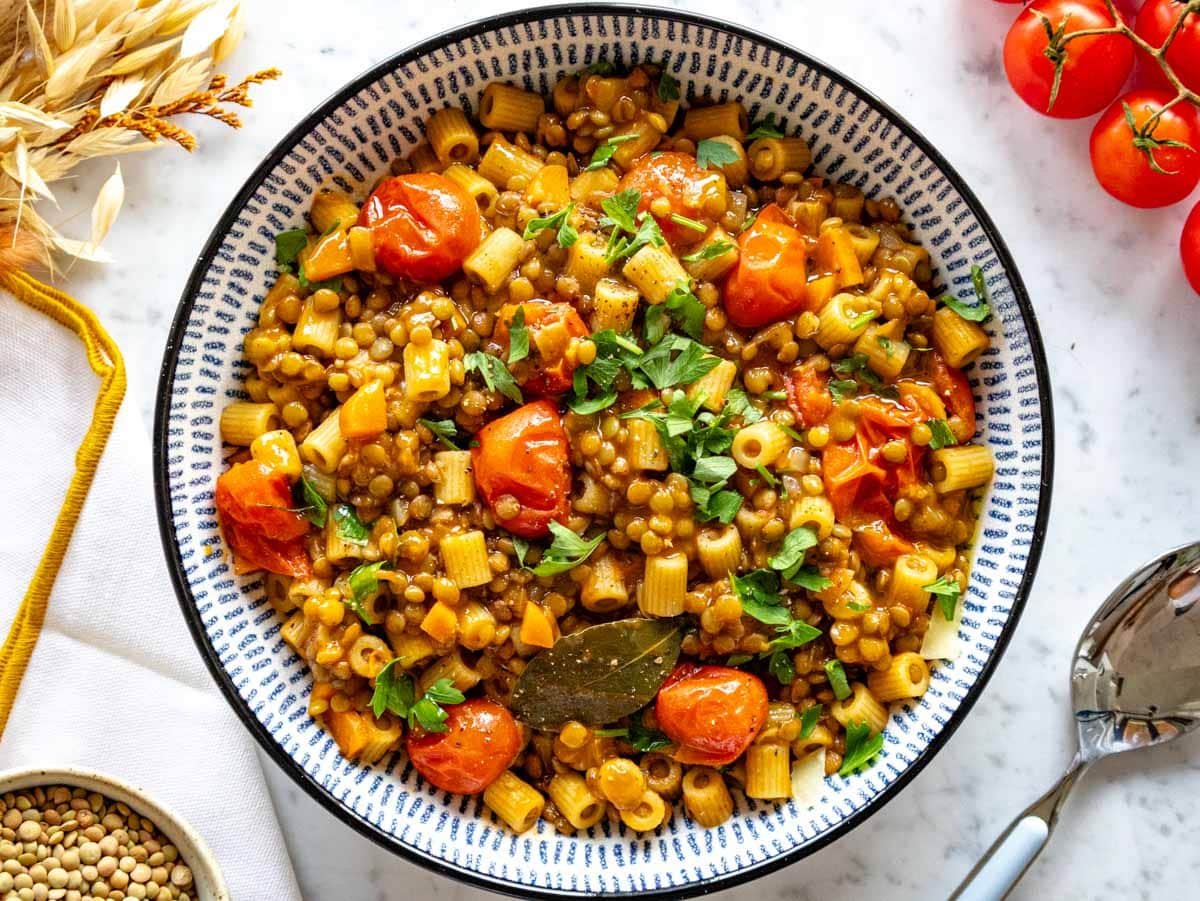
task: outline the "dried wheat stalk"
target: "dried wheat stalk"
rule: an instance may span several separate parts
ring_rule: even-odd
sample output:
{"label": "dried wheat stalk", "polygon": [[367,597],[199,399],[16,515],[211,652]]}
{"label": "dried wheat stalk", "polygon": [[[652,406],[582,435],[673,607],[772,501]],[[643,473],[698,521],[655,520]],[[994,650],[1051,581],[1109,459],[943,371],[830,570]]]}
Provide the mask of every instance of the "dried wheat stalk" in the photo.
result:
{"label": "dried wheat stalk", "polygon": [[52,269],[56,252],[96,262],[110,259],[100,246],[119,211],[125,194],[119,165],[98,193],[93,209],[89,239],[77,240],[61,235],[43,214],[46,204],[56,205],[52,186],[86,159],[148,149],[160,143],[174,143],[191,152],[196,146],[195,135],[172,120],[184,114],[204,115],[238,129],[242,123],[233,108],[251,106],[249,87],[279,77],[276,69],[263,70],[234,85],[213,70],[238,44],[244,29],[242,0],[0,0],[0,271],[39,262]]}

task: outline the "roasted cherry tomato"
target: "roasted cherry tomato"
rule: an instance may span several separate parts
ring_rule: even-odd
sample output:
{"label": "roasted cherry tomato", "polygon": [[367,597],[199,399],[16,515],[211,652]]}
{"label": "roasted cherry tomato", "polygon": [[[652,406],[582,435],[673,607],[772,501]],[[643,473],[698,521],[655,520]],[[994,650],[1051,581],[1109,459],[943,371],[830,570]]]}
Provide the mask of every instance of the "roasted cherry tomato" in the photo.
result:
{"label": "roasted cherry tomato", "polygon": [[292,511],[293,503],[289,479],[282,471],[257,462],[249,461],[236,464],[218,478],[216,490],[216,506],[225,535],[234,553],[238,571],[244,572],[260,569],[295,576],[305,576],[311,574],[311,565],[301,539],[310,527],[305,518]]}
{"label": "roasted cherry tomato", "polygon": [[[1200,92],[1200,12],[1186,12],[1187,4],[1178,0],[1147,0],[1138,13],[1135,30],[1138,34],[1154,47],[1161,47],[1175,26],[1181,15],[1187,15],[1184,23],[1176,35],[1166,55],[1167,61],[1184,85],[1193,91]],[[1142,68],[1149,84],[1166,89],[1169,84],[1158,61],[1143,53]]]}
{"label": "roasted cherry tomato", "polygon": [[656,699],[655,713],[659,728],[678,746],[673,757],[682,763],[720,766],[732,763],[745,751],[766,721],[768,698],[763,682],[751,674],[729,667],[688,663],[678,666],[660,689]]}
{"label": "roasted cherry tomato", "polygon": [[457,272],[466,258],[481,242],[483,223],[477,202],[461,185],[437,173],[414,173],[387,179],[380,184],[363,205],[358,224],[372,229],[376,264],[390,274],[420,282],[439,282]]}
{"label": "roasted cherry tomato", "polygon": [[[1026,103],[1038,112],[1057,118],[1080,118],[1096,114],[1112,102],[1130,75],[1134,60],[1134,46],[1128,38],[1120,34],[1094,35],[1077,38],[1046,54],[1050,44],[1046,22],[1055,33],[1066,22],[1065,33],[1112,27],[1114,23],[1102,0],[1035,0],[1019,14],[1009,31],[1004,44],[1004,65],[1010,85]],[[1055,64],[1049,56],[1063,53],[1062,73],[1057,95],[1051,105],[1051,97],[1055,80]]]}
{"label": "roasted cherry tomato", "polygon": [[[1174,98],[1174,93],[1158,90],[1141,90],[1128,93],[1110,107],[1096,124],[1091,136],[1091,161],[1097,180],[1115,198],[1135,207],[1148,208],[1170,205],[1186,198],[1200,182],[1200,116],[1190,103],[1178,103],[1163,112],[1164,106]],[[1132,127],[1127,118],[1126,108],[1134,118]],[[1161,112],[1155,123],[1148,121]]]}
{"label": "roasted cherry tomato", "polygon": [[509,767],[521,747],[521,735],[517,722],[506,708],[488,699],[471,699],[447,708],[446,732],[416,734],[410,731],[406,744],[407,754],[415,769],[428,781],[439,789],[455,794],[473,794],[481,792]]}
{"label": "roasted cherry tomato", "polygon": [[1193,289],[1200,295],[1200,203],[1193,210],[1186,223],[1181,237],[1181,251],[1185,272]]}
{"label": "roasted cherry tomato", "polygon": [[785,385],[789,407],[798,418],[798,424],[803,428],[810,428],[825,421],[833,407],[832,397],[828,387],[829,381],[829,373],[817,371],[809,362],[794,367],[786,381]]}
{"label": "roasted cherry tomato", "polygon": [[[665,152],[655,156],[647,155],[639,158],[620,181],[619,190],[638,190],[641,194],[638,211],[652,213],[668,241],[674,244],[694,243],[704,237],[704,232],[678,223],[670,217],[675,215],[702,222],[714,220],[726,211],[727,189],[724,175],[718,171],[701,168],[692,155],[674,152]],[[654,205],[660,198],[666,201],[670,210],[663,215]]]}
{"label": "roasted cherry tomato", "polygon": [[524,311],[525,325],[529,334],[530,355],[510,367],[526,392],[542,395],[560,394],[570,389],[576,364],[574,353],[568,351],[572,341],[590,335],[589,329],[575,310],[569,303],[536,299],[517,305],[507,305],[500,310],[493,338],[500,347],[502,359],[509,355],[511,323],[519,308]]}
{"label": "roasted cherry tomato", "polygon": [[538,538],[548,534],[550,521],[565,522],[569,510],[571,479],[568,438],[556,405],[549,399],[529,403],[483,427],[476,435],[479,444],[471,450],[475,482],[482,496],[492,510],[500,526],[522,537]]}
{"label": "roasted cherry tomato", "polygon": [[946,363],[940,354],[935,351],[927,356],[931,358],[929,375],[935,391],[949,413],[948,423],[959,443],[965,443],[975,436],[976,428],[976,411],[974,398],[965,374],[959,369]]}
{"label": "roasted cherry tomato", "polygon": [[755,328],[790,317],[806,308],[806,245],[804,237],[777,205],[771,204],[762,209],[753,224],[738,237],[739,261],[725,283],[723,301],[728,318],[734,325],[744,328]]}

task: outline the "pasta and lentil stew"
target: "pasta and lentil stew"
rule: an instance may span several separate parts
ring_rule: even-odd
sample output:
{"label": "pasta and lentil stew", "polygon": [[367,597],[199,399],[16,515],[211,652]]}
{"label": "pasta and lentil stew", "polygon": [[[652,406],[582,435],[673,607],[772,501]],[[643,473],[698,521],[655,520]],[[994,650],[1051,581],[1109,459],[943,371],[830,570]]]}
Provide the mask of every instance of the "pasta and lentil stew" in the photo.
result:
{"label": "pasta and lentil stew", "polygon": [[611,818],[638,832],[658,828],[681,802],[695,822],[711,828],[733,813],[732,784],[756,800],[798,799],[824,778],[867,767],[881,748],[889,703],[921,696],[955,632],[974,525],[973,493],[993,475],[991,453],[977,443],[974,399],[962,370],[988,346],[986,287],[975,271],[976,304],[934,297],[930,253],[913,240],[896,203],[809,175],[810,147],[770,118],[752,125],[740,102],[682,105],[678,82],[649,64],[623,75],[595,70],[560,79],[549,98],[498,82],[485,87],[475,122],[462,108],[439,109],[425,124],[426,138],[360,201],[332,188],[315,194],[307,225],[276,236],[278,275],[245,342],[248,396],[223,408],[221,438],[234,449],[215,491],[220,522],[238,572],[263,570],[270,602],[287,617],[282,634],[315,676],[308,707],[348,758],[370,765],[401,748],[424,779],[447,792],[476,795],[516,832],[545,819],[565,833]]}

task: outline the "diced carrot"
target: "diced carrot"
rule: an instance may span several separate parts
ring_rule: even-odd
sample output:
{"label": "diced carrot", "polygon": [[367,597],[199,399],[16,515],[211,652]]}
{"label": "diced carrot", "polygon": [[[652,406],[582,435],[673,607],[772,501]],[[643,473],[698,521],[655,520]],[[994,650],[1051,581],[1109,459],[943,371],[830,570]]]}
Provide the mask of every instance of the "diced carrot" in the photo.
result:
{"label": "diced carrot", "polygon": [[520,638],[523,644],[535,647],[547,648],[552,647],[555,642],[553,623],[548,613],[538,605],[531,602],[525,604],[524,614],[520,631]]}
{"label": "diced carrot", "polygon": [[820,234],[815,255],[818,266],[821,271],[834,274],[836,281],[836,287],[840,289],[861,284],[863,280],[863,273],[852,242],[848,234],[840,228],[830,228]]}
{"label": "diced carrot", "polygon": [[371,736],[371,732],[361,713],[351,710],[340,712],[331,710],[325,714],[325,724],[327,729],[334,738],[343,756],[354,760],[363,750]]}
{"label": "diced carrot", "polygon": [[543,166],[532,178],[526,190],[526,199],[535,207],[543,203],[549,202],[565,205],[570,198],[568,169],[562,165],[553,164]]}
{"label": "diced carrot", "polygon": [[303,261],[304,275],[309,282],[323,281],[354,270],[354,259],[351,253],[347,233],[339,229],[318,240]]}
{"label": "diced carrot", "polygon": [[455,612],[448,606],[439,600],[428,611],[421,623],[421,629],[437,642],[448,642],[454,639],[457,629],[457,618]]}
{"label": "diced carrot", "polygon": [[837,290],[837,281],[836,276],[829,274],[809,281],[807,285],[806,306],[809,310],[820,310],[833,297]]}
{"label": "diced carrot", "polygon": [[383,382],[373,379],[360,387],[341,407],[339,417],[340,430],[343,436],[356,439],[371,438],[384,431],[387,426],[387,413]]}

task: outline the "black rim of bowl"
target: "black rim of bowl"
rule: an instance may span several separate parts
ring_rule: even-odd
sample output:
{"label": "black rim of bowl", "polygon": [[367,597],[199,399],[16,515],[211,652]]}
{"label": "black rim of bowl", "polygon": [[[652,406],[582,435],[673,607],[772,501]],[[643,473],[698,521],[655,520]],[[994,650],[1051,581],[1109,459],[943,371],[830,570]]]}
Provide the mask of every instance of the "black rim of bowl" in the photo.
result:
{"label": "black rim of bowl", "polygon": [[521,885],[455,866],[384,834],[343,806],[278,745],[239,694],[208,640],[187,580],[175,533],[167,471],[168,420],[171,390],[185,328],[204,276],[236,217],[260,182],[283,159],[295,143],[346,100],[381,77],[446,44],[465,40],[484,32],[572,14],[638,16],[719,29],[795,57],[830,80],[850,90],[884,114],[939,167],[974,212],[1010,280],[1030,341],[1037,376],[1042,419],[1042,469],[1038,512],[1024,572],[1006,624],[979,676],[953,715],[914,762],[870,802],[818,837],[791,851],[731,873],[681,885],[645,891],[612,893],[610,897],[686,898],[736,886],[765,875],[812,854],[853,829],[880,810],[922,771],[949,739],[980,697],[1017,627],[1035,577],[1049,516],[1054,455],[1053,411],[1047,363],[1033,308],[1010,251],[972,190],[939,151],[899,113],[868,90],[812,56],[781,41],[736,24],[680,10],[649,6],[603,3],[559,4],[514,11],[469,23],[420,42],[369,68],[326,99],[281,139],[240,188],[211,233],[187,283],[173,321],[160,373],[153,433],[153,466],[158,522],[174,588],[191,634],[217,684],[243,723],[274,762],[321,805],[348,826],[400,857],[456,880],[503,893],[530,898],[581,897],[580,892]]}

